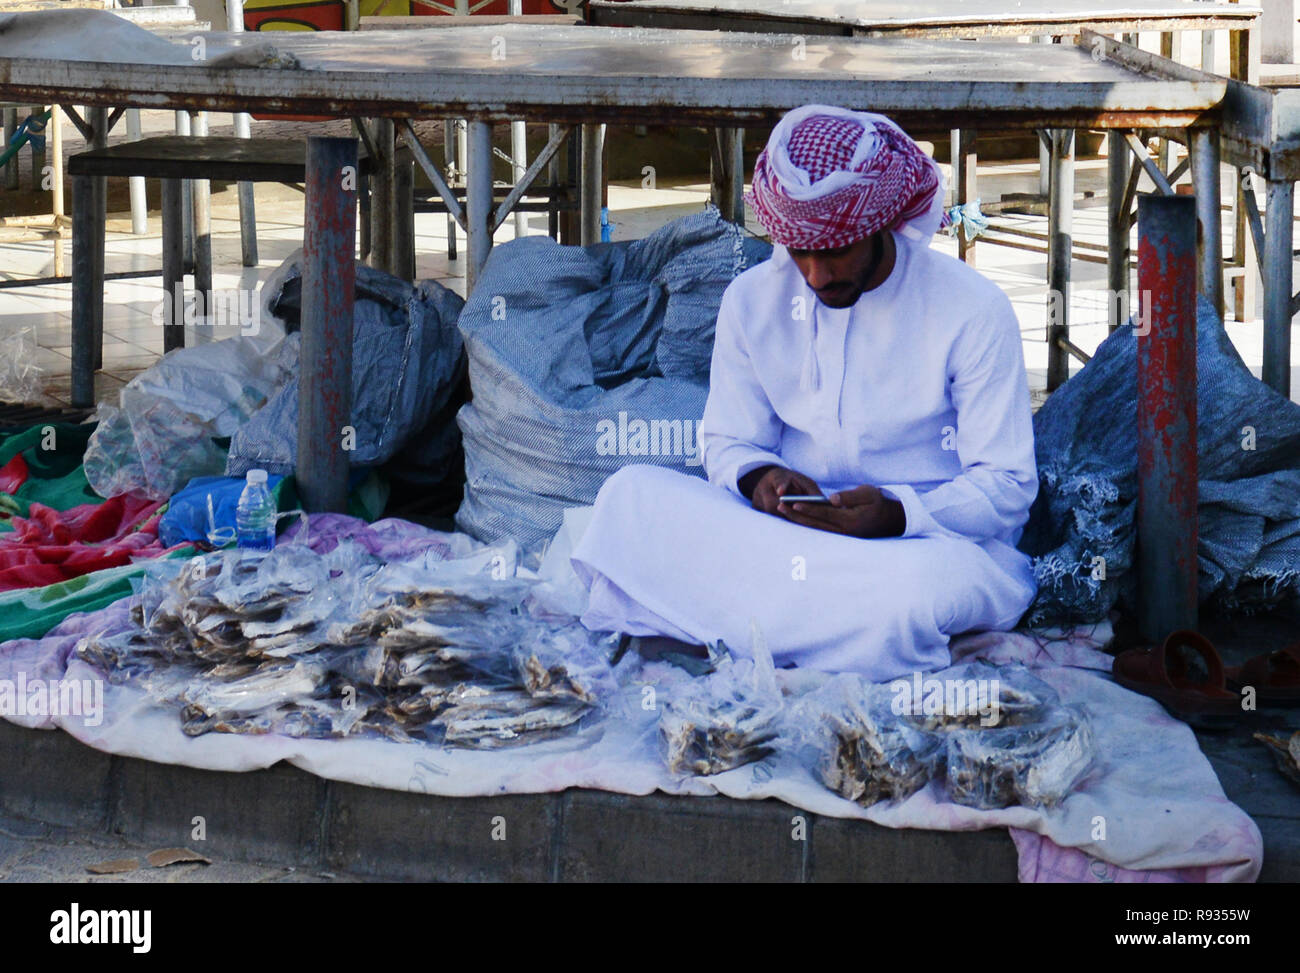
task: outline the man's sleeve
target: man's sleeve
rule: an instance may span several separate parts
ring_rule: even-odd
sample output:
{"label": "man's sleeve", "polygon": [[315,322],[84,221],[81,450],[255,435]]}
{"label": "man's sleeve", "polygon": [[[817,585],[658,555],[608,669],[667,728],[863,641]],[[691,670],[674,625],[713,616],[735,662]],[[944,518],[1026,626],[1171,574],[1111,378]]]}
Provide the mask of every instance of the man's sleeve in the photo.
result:
{"label": "man's sleeve", "polygon": [[962,470],[959,476],[922,495],[906,484],[882,485],[881,491],[903,503],[906,519],[905,537],[925,534],[963,537],[977,541],[1023,528],[1038,489],[1029,392],[1017,319],[1009,301],[1000,294],[987,313],[963,328],[952,348],[948,364],[952,400],[958,419],[953,439]]}
{"label": "man's sleeve", "polygon": [[710,389],[699,434],[704,466],[710,482],[740,495],[738,480],[747,472],[763,465],[786,465],[776,452],[781,442],[782,425],[756,375],[740,325],[734,288],[729,286],[723,295],[716,327],[710,374]]}

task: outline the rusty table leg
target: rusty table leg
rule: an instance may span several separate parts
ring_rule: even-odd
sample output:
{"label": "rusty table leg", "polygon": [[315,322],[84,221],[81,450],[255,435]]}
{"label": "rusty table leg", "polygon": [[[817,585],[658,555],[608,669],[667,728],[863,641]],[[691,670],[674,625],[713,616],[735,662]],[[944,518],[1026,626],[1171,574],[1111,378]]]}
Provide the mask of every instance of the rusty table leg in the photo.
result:
{"label": "rusty table leg", "polygon": [[[974,202],[978,199],[977,182],[977,131],[972,129],[952,129],[950,139],[953,180],[954,203],[959,206]],[[964,222],[958,229],[958,258],[974,267],[976,261],[975,240],[968,237]]]}
{"label": "rusty table leg", "polygon": [[1073,129],[1058,129],[1051,132],[1051,171],[1049,201],[1049,215],[1047,365],[1046,388],[1052,393],[1069,379],[1069,354],[1060,339],[1069,339],[1069,323],[1070,279],[1072,266],[1072,227],[1074,184],[1074,164]]}
{"label": "rusty table leg", "polygon": [[492,167],[492,123],[473,119],[467,126],[466,197],[466,234],[467,238],[466,297],[472,292],[480,277],[490,254],[493,243],[491,224],[494,209]]}
{"label": "rusty table leg", "polygon": [[1123,206],[1131,165],[1130,153],[1122,131],[1111,131],[1108,135],[1108,285],[1109,330],[1113,331],[1124,324],[1127,310],[1131,305],[1129,292],[1130,284],[1130,214]]}
{"label": "rusty table leg", "polygon": [[185,216],[183,209],[183,187],[179,179],[162,179],[161,184],[161,220],[164,324],[163,329],[163,344],[165,353],[185,346],[184,321],[185,299],[183,269],[183,243]]}
{"label": "rusty table leg", "polygon": [[313,512],[342,512],[346,511],[349,458],[345,437],[352,413],[352,340],[355,275],[356,205],[354,182],[343,179],[345,166],[355,173],[358,157],[355,139],[315,137],[308,138],[303,262],[301,366],[296,477],[304,509]]}
{"label": "rusty table leg", "polygon": [[582,170],[580,196],[581,215],[580,230],[580,244],[585,246],[600,242],[600,226],[602,186],[603,182],[602,163],[604,129],[603,125],[584,123],[581,127],[581,164]]}
{"label": "rusty table leg", "polygon": [[1189,135],[1189,147],[1200,229],[1198,245],[1198,276],[1199,292],[1205,295],[1222,322],[1224,314],[1224,302],[1222,256],[1222,229],[1220,175],[1220,153],[1218,131],[1209,128],[1190,130]]}
{"label": "rusty table leg", "polygon": [[1262,380],[1276,391],[1289,398],[1291,389],[1291,331],[1292,321],[1294,184],[1288,179],[1268,181],[1266,208],[1267,229],[1265,234],[1264,317]]}
{"label": "rusty table leg", "polygon": [[1138,501],[1137,542],[1139,627],[1144,638],[1157,643],[1174,630],[1197,627],[1197,401],[1196,337],[1197,217],[1196,200],[1185,196],[1144,196],[1139,198],[1139,289],[1145,320],[1139,321],[1138,354]]}

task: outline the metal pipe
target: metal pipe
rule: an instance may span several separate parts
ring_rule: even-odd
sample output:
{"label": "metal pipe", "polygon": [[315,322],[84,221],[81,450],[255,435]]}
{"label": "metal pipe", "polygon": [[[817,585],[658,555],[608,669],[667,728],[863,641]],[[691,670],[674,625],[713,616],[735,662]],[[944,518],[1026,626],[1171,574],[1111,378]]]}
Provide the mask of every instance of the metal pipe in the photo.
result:
{"label": "metal pipe", "polygon": [[393,242],[393,264],[389,272],[404,280],[411,281],[415,280],[414,193],[414,163],[409,153],[405,153],[402,158],[396,160],[395,169],[394,192],[395,204]]}
{"label": "metal pipe", "polygon": [[1090,362],[1092,356],[1088,354],[1072,342],[1067,339],[1062,338],[1058,340],[1060,345],[1065,351],[1085,365]]}
{"label": "metal pipe", "polygon": [[[213,290],[213,265],[211,235],[211,193],[209,180],[193,180],[192,185],[194,256],[194,289],[196,305],[196,342],[212,341],[211,317]],[[197,137],[205,137],[208,133],[207,116],[206,112],[197,112],[193,119],[193,134]]]}
{"label": "metal pipe", "polygon": [[[511,156],[513,165],[512,180],[517,185],[521,182],[528,167],[526,132],[526,121],[519,120],[511,122]],[[527,213],[520,211],[514,211],[515,237],[520,238],[528,235]],[[509,0],[508,13],[513,17],[523,16],[522,0]]]}
{"label": "metal pipe", "polygon": [[743,147],[744,129],[740,127],[730,126],[723,129],[723,156],[726,167],[723,199],[728,204],[727,219],[736,224],[743,227],[745,221],[743,196],[744,184],[744,168]]}
{"label": "metal pipe", "polygon": [[[4,132],[4,146],[8,147],[14,136],[18,127],[17,108],[6,107],[2,109]],[[4,188],[14,190],[19,189],[19,157],[16,155],[5,164],[4,171]]]}
{"label": "metal pipe", "polygon": [[[1039,155],[1039,195],[1045,198],[1050,194],[1050,168],[1051,162],[1049,145],[1041,137],[1042,132],[1038,132],[1040,136],[1038,145]],[[1042,44],[1052,44],[1052,37],[1048,35],[1041,35],[1036,40]]]}
{"label": "metal pipe", "polygon": [[358,174],[358,181],[359,201],[358,205],[359,215],[359,259],[370,265],[372,221],[370,179],[369,174]]}
{"label": "metal pipe", "polygon": [[[522,181],[527,168],[527,156],[526,123],[522,121],[513,121],[511,125],[511,153],[513,173],[513,180],[516,185]],[[515,234],[516,238],[528,236],[528,220],[526,212],[516,210],[514,214]]]}
{"label": "metal pipe", "polygon": [[580,243],[584,246],[599,242],[602,186],[602,157],[603,125],[584,123],[581,127],[581,181],[580,210],[581,214]]}
{"label": "metal pipe", "polygon": [[[96,370],[102,368],[103,326],[103,276],[105,268],[107,176],[96,176],[91,179],[92,195],[91,205],[94,221],[94,231],[88,241],[92,254],[89,272],[89,310],[93,327],[92,334],[93,366]],[[92,131],[91,147],[95,149],[105,148],[107,144],[108,126],[108,113],[105,107],[89,108],[87,119]]]}
{"label": "metal pipe", "polygon": [[[454,119],[444,119],[444,155],[446,174],[445,181],[448,187],[454,187],[457,183],[456,151],[458,146],[456,123]],[[456,218],[449,204],[447,219],[447,255],[449,260],[457,260],[457,223]]]}
{"label": "metal pipe", "polygon": [[[184,199],[183,208],[184,217],[183,221],[182,258],[184,268],[191,269],[194,265],[194,257],[192,213],[192,181],[187,179],[182,181],[182,191]],[[175,134],[183,136],[191,136],[191,117],[189,111],[176,111],[175,118]]]}
{"label": "metal pipe", "polygon": [[1254,321],[1256,297],[1255,266],[1257,260],[1256,245],[1248,224],[1246,191],[1251,182],[1252,177],[1246,174],[1235,181],[1235,191],[1232,195],[1232,266],[1241,268],[1240,274],[1235,274],[1230,278],[1232,294],[1234,320],[1240,324]]}
{"label": "metal pipe", "polygon": [[310,136],[307,144],[301,328],[299,410],[296,478],[303,506],[308,512],[342,512],[346,511],[352,405],[353,314],[355,287],[356,200],[352,182],[343,180],[345,166],[357,167],[356,139]]}
{"label": "metal pipe", "polygon": [[1222,220],[1220,206],[1220,162],[1218,132],[1213,129],[1193,129],[1189,135],[1193,179],[1200,229],[1198,236],[1199,292],[1205,295],[1222,322],[1224,315],[1224,303],[1222,261]]}
{"label": "metal pipe", "polygon": [[1145,196],[1139,199],[1138,285],[1148,319],[1142,323],[1149,331],[1138,339],[1138,500],[1137,539],[1139,628],[1144,639],[1157,644],[1173,631],[1197,627],[1197,407],[1196,330],[1197,200],[1184,196],[1163,197]]}
{"label": "metal pipe", "polygon": [[1049,197],[1048,315],[1047,338],[1048,342],[1047,389],[1051,393],[1069,379],[1069,357],[1059,339],[1069,339],[1069,311],[1072,246],[1072,216],[1074,187],[1073,132],[1069,130],[1054,130],[1052,134]]}
{"label": "metal pipe", "polygon": [[[1110,131],[1108,135],[1108,252],[1107,276],[1111,307],[1130,307],[1129,283],[1130,273],[1130,229],[1129,214],[1121,209],[1126,197],[1125,190],[1128,183],[1130,168],[1129,150],[1121,131]],[[1109,323],[1111,332],[1125,322],[1113,319]]]}
{"label": "metal pipe", "polygon": [[72,179],[73,201],[72,300],[71,405],[77,408],[87,408],[94,405],[94,329],[91,305],[95,300],[102,300],[102,291],[97,295],[92,293],[94,248],[92,242],[97,227],[93,212],[94,199],[93,176],[74,175]]}
{"label": "metal pipe", "polygon": [[180,179],[162,179],[161,184],[161,219],[163,302],[164,312],[163,343],[164,353],[184,347],[184,293],[183,242],[185,217],[183,208],[184,194]]}
{"label": "metal pipe", "polygon": [[[950,134],[951,156],[954,186],[954,202],[961,207],[978,199],[977,180],[977,134],[975,130],[952,129]],[[975,265],[975,241],[967,236],[966,228],[963,224],[958,229],[958,258],[971,265]]]}
{"label": "metal pipe", "polygon": [[[31,186],[32,192],[39,192],[44,191],[44,169],[46,165],[46,154],[44,143],[39,144],[34,140],[30,140],[28,144],[31,150],[32,157]],[[44,106],[31,106],[28,118],[32,119],[35,126],[39,127],[39,121],[44,112]]]}
{"label": "metal pipe", "polygon": [[1294,185],[1290,180],[1268,181],[1266,203],[1267,229],[1264,242],[1264,322],[1262,379],[1268,386],[1290,399],[1292,297],[1293,279],[1293,229]]}
{"label": "metal pipe", "polygon": [[[144,176],[130,176],[128,182],[132,229],[134,235],[144,235],[148,230],[147,219],[146,185]],[[125,116],[128,141],[134,142],[142,138],[139,109],[128,109]]]}
{"label": "metal pipe", "polygon": [[[258,265],[254,185],[250,182],[240,182],[237,186],[241,243],[241,258],[243,267],[252,267]],[[244,31],[245,27],[244,21],[243,0],[225,0],[227,15],[227,28],[229,32],[236,33]],[[246,139],[251,137],[250,115],[239,111],[232,116],[235,137]]]}
{"label": "metal pipe", "polygon": [[[455,160],[463,186],[468,187],[468,161],[469,157],[467,120],[461,119],[456,121],[455,128]],[[463,0],[457,0],[458,7]]]}
{"label": "metal pipe", "polygon": [[53,159],[52,182],[52,205],[55,233],[54,260],[54,276],[64,276],[66,269],[63,242],[63,225],[62,218],[65,214],[62,125],[63,113],[59,105],[51,105],[51,111],[49,123],[51,154]]}
{"label": "metal pipe", "polygon": [[376,155],[372,160],[371,175],[371,217],[372,221],[370,267],[387,271],[393,266],[393,241],[396,168],[395,163],[395,125],[392,119],[375,119],[373,131]]}
{"label": "metal pipe", "polygon": [[492,146],[492,125],[488,122],[472,120],[467,123],[466,210],[467,256],[466,280],[467,298],[477,283],[492,248],[492,233],[490,227],[493,211]]}
{"label": "metal pipe", "polygon": [[[559,185],[560,157],[558,151],[551,156],[547,166],[549,186],[553,189]],[[558,241],[559,229],[559,212],[552,207],[547,214],[548,235],[553,239]],[[548,126],[548,142],[554,142],[560,134],[560,126],[551,122]],[[556,197],[552,196],[552,201]]]}

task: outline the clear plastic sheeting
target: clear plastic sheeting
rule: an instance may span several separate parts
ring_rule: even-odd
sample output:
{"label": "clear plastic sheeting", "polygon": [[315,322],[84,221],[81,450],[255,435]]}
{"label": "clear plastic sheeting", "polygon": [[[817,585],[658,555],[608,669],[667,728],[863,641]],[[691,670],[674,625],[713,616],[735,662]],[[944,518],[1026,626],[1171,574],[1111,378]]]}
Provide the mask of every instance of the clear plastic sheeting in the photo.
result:
{"label": "clear plastic sheeting", "polygon": [[467,485],[456,524],[485,542],[512,536],[531,555],[559,529],[564,508],[591,504],[605,479],[627,463],[652,463],[703,476],[697,433],[706,397],[714,327],[723,290],[738,273],[770,256],[770,246],[747,238],[712,207],[678,220],[642,240],[566,248],[545,237],[526,238],[495,247],[460,318],[474,398],[456,416],[464,441]]}
{"label": "clear plastic sheeting", "polygon": [[173,351],[129,382],[119,393],[119,406],[100,405],[99,425],[89,440],[84,460],[86,478],[93,490],[106,498],[135,490],[155,500],[165,500],[196,476],[222,476],[226,462],[225,452],[214,440],[231,436],[261,408],[286,378],[284,334],[276,325],[265,323],[257,336],[242,336]]}
{"label": "clear plastic sheeting", "polygon": [[45,378],[44,370],[38,364],[38,344],[35,329],[30,327],[0,330],[0,402],[22,403],[37,402],[42,398]]}
{"label": "clear plastic sheeting", "polygon": [[[352,421],[354,440],[347,451],[353,467],[372,467],[400,456],[402,469],[428,487],[451,474],[460,440],[450,413],[461,373],[462,346],[456,323],[464,303],[459,296],[434,280],[414,285],[358,262],[353,320]],[[260,411],[233,436],[225,474],[240,477],[253,467],[287,475],[293,471],[297,458],[300,322],[302,295],[301,251],[296,251],[270,276],[262,288],[262,313],[290,331],[286,381]]]}
{"label": "clear plastic sheeting", "polygon": [[[1134,431],[1137,427],[1137,340],[1132,321],[1108,336],[1082,371],[1055,392],[1033,418],[1040,489],[1018,548],[1033,558],[1039,591],[1026,616],[1028,624],[1100,621],[1117,602],[1135,610],[1135,562],[1137,479]],[[1300,407],[1256,379],[1239,356],[1211,305],[1200,297],[1197,312],[1198,559],[1200,600],[1228,610],[1274,605],[1300,594]]]}

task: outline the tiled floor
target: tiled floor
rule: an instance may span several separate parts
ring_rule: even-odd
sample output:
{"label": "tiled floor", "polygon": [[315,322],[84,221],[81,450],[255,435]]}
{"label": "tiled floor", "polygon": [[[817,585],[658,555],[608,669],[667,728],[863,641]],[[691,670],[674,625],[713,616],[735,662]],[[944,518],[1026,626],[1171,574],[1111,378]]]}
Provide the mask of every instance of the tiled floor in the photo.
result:
{"label": "tiled floor", "polygon": [[[257,208],[260,263],[256,268],[241,268],[235,193],[229,190],[213,197],[214,289],[249,292],[302,243],[302,196],[283,187],[258,185]],[[159,358],[163,338],[153,319],[163,297],[157,277],[106,282],[104,366],[95,383],[98,400],[115,401],[120,387]],[[45,372],[45,391],[51,403],[67,404],[70,390],[71,298],[70,284],[0,290],[0,334],[23,328],[33,329],[38,347],[36,361]],[[1040,391],[1045,383],[1045,256],[1020,250],[984,245],[977,252],[978,267],[1006,290],[1020,319],[1031,387]],[[645,190],[638,185],[610,185],[609,200],[615,239],[639,238],[678,217],[698,210],[707,198],[707,185],[696,183]],[[1075,260],[1071,302],[1071,339],[1089,353],[1106,336],[1105,265]],[[446,258],[446,215],[421,213],[416,219],[417,277],[436,279],[464,294],[464,240],[462,234],[457,261]],[[111,231],[105,248],[108,272],[155,268],[161,265],[159,220],[155,212],[145,237]],[[4,242],[0,236],[0,279],[45,276],[53,272],[53,241]],[[989,198],[1037,189],[1037,166],[1026,165],[984,170],[980,189]],[[1261,295],[1255,322],[1241,324],[1229,320],[1228,331],[1245,361],[1258,373],[1262,356]],[[1073,226],[1076,240],[1105,243],[1105,207],[1076,209]],[[1076,179],[1077,191],[1104,189],[1104,160],[1080,163]],[[545,214],[529,214],[530,235],[546,233]],[[496,235],[497,244],[514,239],[514,220],[509,218]],[[1045,232],[1045,218],[1023,217],[1023,226]],[[955,254],[955,241],[941,233],[934,245]],[[748,229],[761,235],[762,229],[748,212]],[[211,339],[191,332],[186,343]],[[1293,330],[1293,345],[1300,349],[1300,329]],[[1299,368],[1291,385],[1300,396]]]}

